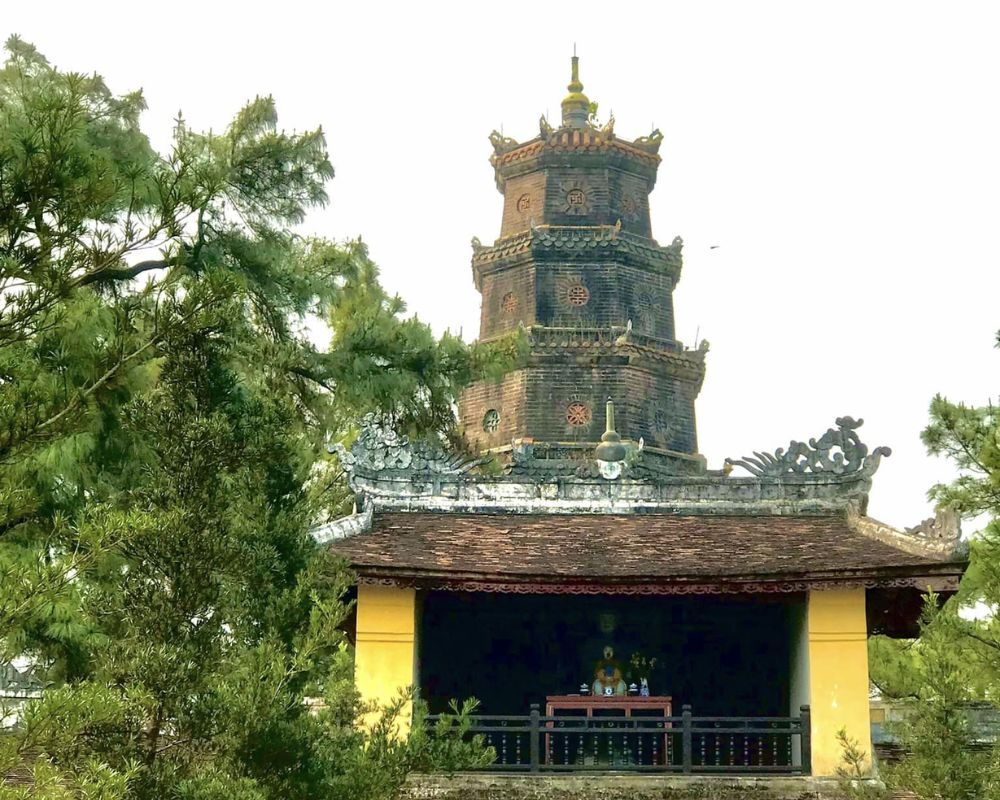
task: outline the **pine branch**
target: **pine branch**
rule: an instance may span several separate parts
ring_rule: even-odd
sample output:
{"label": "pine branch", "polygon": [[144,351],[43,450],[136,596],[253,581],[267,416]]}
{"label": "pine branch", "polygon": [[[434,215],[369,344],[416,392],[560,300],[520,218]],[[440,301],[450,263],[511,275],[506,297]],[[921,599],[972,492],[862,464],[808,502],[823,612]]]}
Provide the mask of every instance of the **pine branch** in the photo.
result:
{"label": "pine branch", "polygon": [[140,262],[127,268],[103,269],[85,274],[75,282],[75,286],[82,287],[97,284],[130,280],[146,272],[161,269],[166,269],[179,264],[178,259],[155,259]]}

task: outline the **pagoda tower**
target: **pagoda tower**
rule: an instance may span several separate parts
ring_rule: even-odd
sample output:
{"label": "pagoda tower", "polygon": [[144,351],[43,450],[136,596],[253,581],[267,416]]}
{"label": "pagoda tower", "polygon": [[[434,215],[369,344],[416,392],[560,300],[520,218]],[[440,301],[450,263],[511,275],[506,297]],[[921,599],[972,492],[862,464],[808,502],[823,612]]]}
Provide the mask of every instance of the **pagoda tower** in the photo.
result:
{"label": "pagoda tower", "polygon": [[525,326],[530,349],[526,364],[499,382],[480,382],[466,389],[458,411],[467,437],[477,449],[504,454],[513,446],[531,445],[536,463],[557,464],[590,456],[604,429],[604,400],[615,400],[618,430],[627,441],[643,441],[645,464],[674,475],[704,472],[704,460],[697,452],[695,401],[703,381],[705,348],[689,351],[676,339],[672,294],[681,274],[681,239],[662,247],[652,237],[648,198],[655,184],[662,136],[658,130],[630,142],[615,135],[613,116],[603,127],[596,123],[579,77],[578,58],[574,55],[569,93],[561,103],[562,124],[556,129],[542,116],[538,136],[521,144],[494,131],[491,137],[496,184],[504,199],[500,236],[490,247],[473,240],[472,268],[476,287],[482,294],[480,340],[489,341]]}
{"label": "pagoda tower", "polygon": [[[541,119],[539,136],[524,144],[493,134],[495,179],[505,201],[500,237],[488,248],[474,240],[473,273],[483,299],[481,336],[486,342],[524,326],[531,350],[524,365],[498,383],[473,384],[459,403],[466,436],[486,453],[476,458],[435,438],[409,438],[375,415],[364,419],[351,445],[332,444],[355,497],[355,512],[314,529],[313,537],[350,565],[357,582],[354,620],[349,622],[358,692],[365,701],[386,708],[415,687],[433,712],[446,710],[452,698],[476,697],[482,704],[474,731],[494,734],[494,769],[532,781],[569,772],[631,769],[665,773],[766,772],[799,778],[784,797],[813,793],[812,777],[836,777],[844,761],[840,730],[872,753],[867,636],[915,637],[926,591],[952,596],[969,561],[955,514],[947,513],[900,531],[866,516],[872,479],[889,448],[867,446],[858,435],[863,420],[841,415],[823,434],[707,468],[696,450],[694,403],[704,376],[704,350],[688,351],[675,338],[672,297],[681,268],[680,240],[661,248],[652,237],[647,203],[659,162],[660,133],[627,142],[594,123],[575,60],[558,130]],[[640,677],[650,695],[626,687],[613,656],[630,651],[633,668],[650,656],[667,669]],[[409,797],[441,793],[432,776]],[[646,702],[645,713],[606,728],[609,712],[625,719]],[[720,747],[720,725],[743,740]],[[663,784],[649,784],[648,798],[662,795]],[[510,721],[510,740],[496,720]]]}

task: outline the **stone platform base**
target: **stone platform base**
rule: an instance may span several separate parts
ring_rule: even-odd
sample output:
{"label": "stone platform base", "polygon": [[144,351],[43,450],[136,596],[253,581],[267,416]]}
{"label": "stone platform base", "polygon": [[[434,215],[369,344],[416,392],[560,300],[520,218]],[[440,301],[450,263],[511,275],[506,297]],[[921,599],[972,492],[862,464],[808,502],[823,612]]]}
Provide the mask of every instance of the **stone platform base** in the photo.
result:
{"label": "stone platform base", "polygon": [[581,775],[509,775],[463,773],[452,776],[434,775],[411,775],[402,796],[406,800],[841,800],[843,796],[836,779],[791,776],[787,777],[746,777],[647,775],[604,773]]}

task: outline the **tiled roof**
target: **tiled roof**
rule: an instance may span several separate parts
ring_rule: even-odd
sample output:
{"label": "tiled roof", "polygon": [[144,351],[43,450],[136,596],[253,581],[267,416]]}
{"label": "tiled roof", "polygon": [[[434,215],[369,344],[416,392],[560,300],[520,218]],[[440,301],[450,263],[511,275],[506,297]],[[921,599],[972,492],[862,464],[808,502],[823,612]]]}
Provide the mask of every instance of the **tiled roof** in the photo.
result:
{"label": "tiled roof", "polygon": [[532,250],[537,255],[557,251],[563,257],[575,256],[591,258],[598,252],[608,252],[638,256],[652,265],[679,273],[681,265],[681,244],[678,240],[668,246],[662,246],[650,239],[621,231],[614,226],[558,226],[544,225],[496,240],[492,246],[477,247],[473,255],[473,263],[481,266]]}
{"label": "tiled roof", "polygon": [[556,152],[616,152],[652,166],[659,164],[660,157],[637,144],[625,141],[615,136],[589,129],[570,130],[560,129],[544,139],[535,139],[520,145],[500,154],[494,155],[491,160],[499,167],[534,157],[547,150]]}
{"label": "tiled roof", "polygon": [[934,555],[917,555],[864,535],[842,515],[817,516],[575,515],[544,514],[530,515],[377,512],[371,531],[338,541],[331,546],[363,576],[466,577],[471,580],[534,581],[622,581],[669,582],[673,581],[792,580],[806,576],[865,576],[961,574],[962,561]]}

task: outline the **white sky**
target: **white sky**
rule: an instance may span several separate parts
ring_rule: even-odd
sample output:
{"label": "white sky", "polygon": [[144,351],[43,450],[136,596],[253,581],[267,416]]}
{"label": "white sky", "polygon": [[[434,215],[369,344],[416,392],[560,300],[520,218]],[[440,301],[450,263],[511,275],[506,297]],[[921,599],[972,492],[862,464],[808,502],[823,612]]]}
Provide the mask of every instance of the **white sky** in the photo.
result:
{"label": "white sky", "polygon": [[19,33],[63,69],[100,72],[116,93],[143,87],[149,106],[143,124],[157,145],[165,148],[178,108],[195,128],[223,128],[245,100],[257,94],[274,94],[283,127],[300,130],[323,125],[336,171],[329,207],[312,215],[304,229],[339,238],[362,236],[382,270],[383,283],[436,328],[478,334],[479,297],[472,284],[470,238],[492,241],[499,231],[501,198],[494,187],[487,136],[494,127],[521,141],[534,137],[541,112],[557,121],[575,41],[586,91],[624,138],[647,134],[654,123],[665,133],[658,185],[651,198],[654,234],[664,245],[679,233],[685,240],[685,266],[675,298],[679,338],[691,347],[697,334],[711,342],[707,377],[698,405],[700,448],[714,468],[724,459],[820,435],[841,414],[864,417],[863,441],[894,448],[876,478],[869,513],[897,526],[910,526],[932,513],[924,495],[931,483],[953,476],[949,463],[927,457],[918,439],[934,392],[979,404],[996,395],[999,282],[997,234],[1000,178],[1000,4],[993,2],[631,2],[352,3],[72,2],[1,2],[0,34]]}

